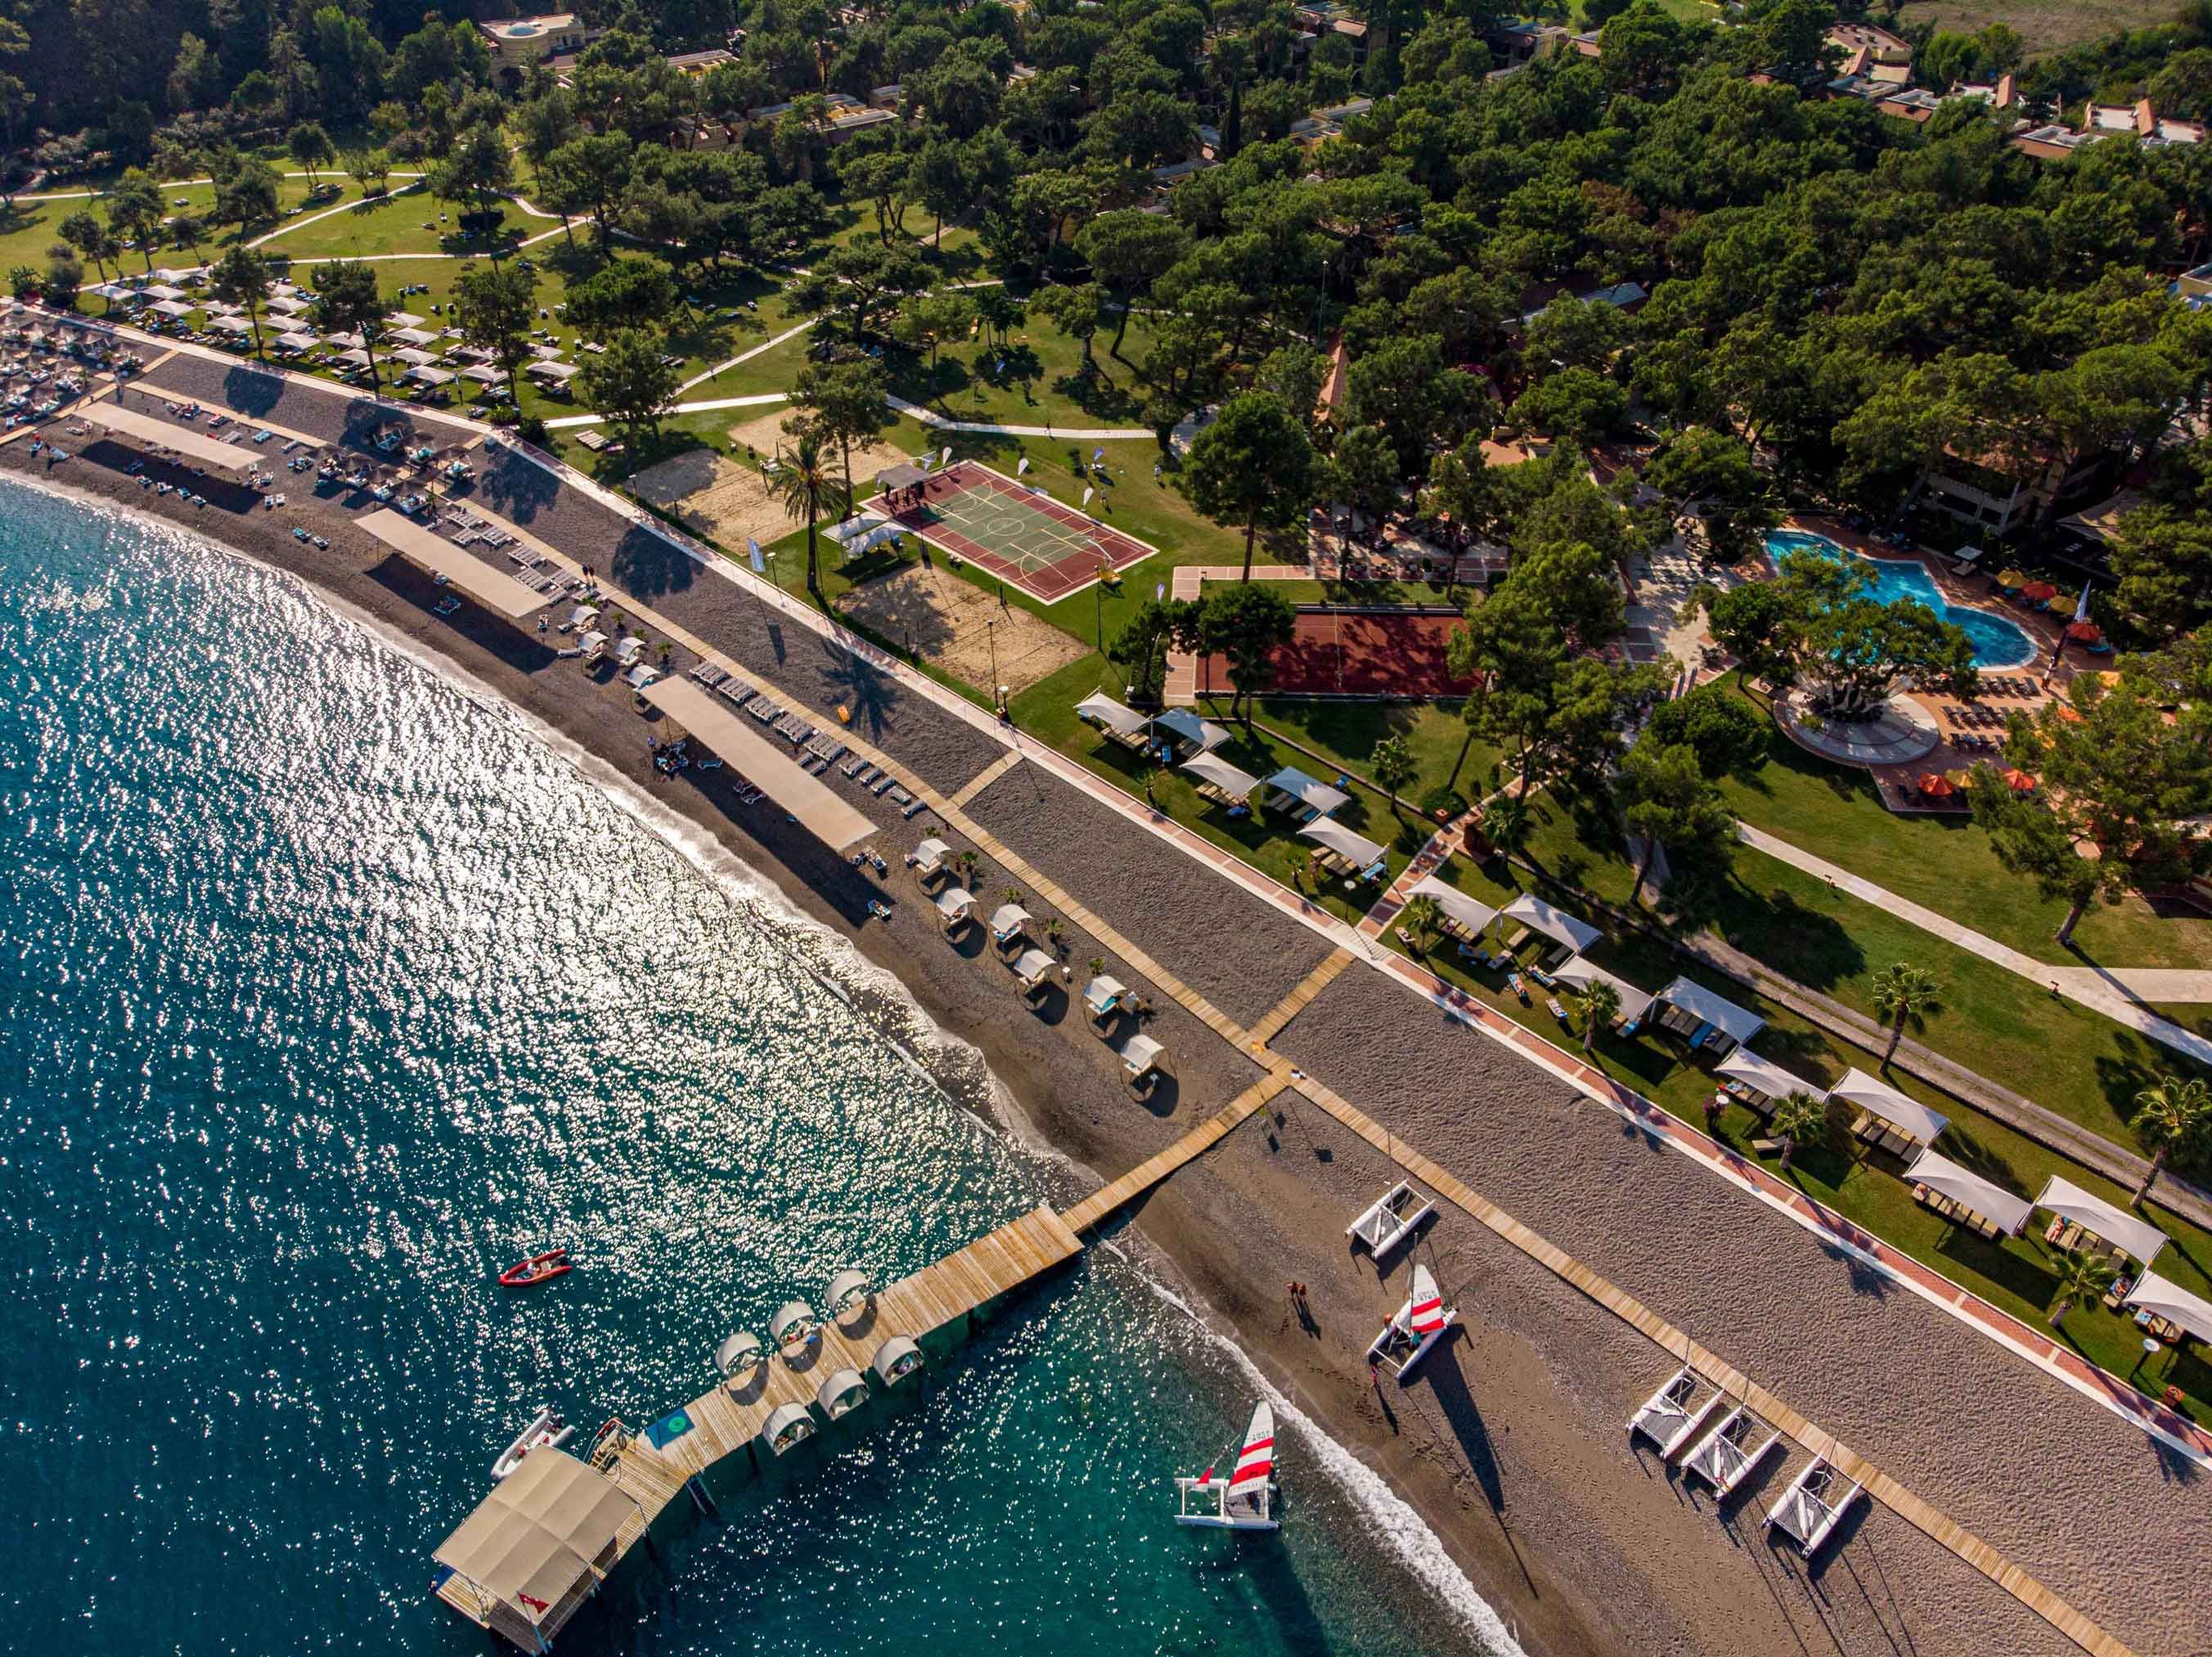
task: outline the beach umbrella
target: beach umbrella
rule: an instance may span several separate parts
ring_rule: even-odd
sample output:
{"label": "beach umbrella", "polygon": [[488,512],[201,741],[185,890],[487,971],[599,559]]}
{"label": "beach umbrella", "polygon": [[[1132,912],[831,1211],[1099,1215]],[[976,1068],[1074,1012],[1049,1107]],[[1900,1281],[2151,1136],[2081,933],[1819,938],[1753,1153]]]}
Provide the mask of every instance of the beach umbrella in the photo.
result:
{"label": "beach umbrella", "polygon": [[1996,578],[1997,584],[2005,588],[2017,588],[2025,584],[2027,579],[2024,573],[2016,567],[2008,567],[1999,574]]}
{"label": "beach umbrella", "polygon": [[2078,710],[2069,704],[2062,704],[2059,708],[2059,717],[2068,722],[2075,723],[2084,722],[2084,717]]}
{"label": "beach umbrella", "polygon": [[2064,631],[2066,637],[2078,642],[2091,643],[2102,637],[2101,630],[2095,623],[2083,619],[2076,619],[2068,624]]}
{"label": "beach umbrella", "polygon": [[2004,781],[2014,792],[2024,793],[2033,792],[2039,785],[2038,778],[2017,768],[2010,768],[2002,773]]}
{"label": "beach umbrella", "polygon": [[2021,589],[2021,597],[2033,602],[2044,602],[2057,595],[2057,588],[2051,582],[2037,581],[2027,584]]}
{"label": "beach umbrella", "polygon": [[1918,780],[1919,790],[1924,795],[1933,798],[1947,798],[1956,791],[1954,787],[1946,777],[1937,773],[1930,772],[1923,774]]}
{"label": "beach umbrella", "polygon": [[1082,499],[1082,505],[1086,509],[1095,495],[1095,489],[1085,487]]}

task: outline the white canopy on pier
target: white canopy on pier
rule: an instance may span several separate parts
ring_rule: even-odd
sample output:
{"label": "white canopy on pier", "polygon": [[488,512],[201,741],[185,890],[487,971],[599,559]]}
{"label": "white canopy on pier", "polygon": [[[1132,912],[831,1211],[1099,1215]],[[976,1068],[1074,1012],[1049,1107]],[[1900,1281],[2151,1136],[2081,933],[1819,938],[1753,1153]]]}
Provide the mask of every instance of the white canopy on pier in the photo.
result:
{"label": "white canopy on pier", "polygon": [[1825,1090],[1741,1046],[1715,1067],[1717,1074],[1741,1080],[1770,1100],[1781,1100],[1796,1093],[1803,1093],[1819,1100],[1826,1096]]}
{"label": "white canopy on pier", "polygon": [[1142,731],[1151,722],[1103,692],[1096,692],[1075,705],[1079,716],[1125,735],[1133,735]]}
{"label": "white canopy on pier", "polygon": [[1298,832],[1301,836],[1313,840],[1345,856],[1364,868],[1381,860],[1385,853],[1382,846],[1323,816],[1304,825]]}
{"label": "white canopy on pier", "polygon": [[1936,1191],[1998,1225],[2005,1233],[2017,1234],[2027,1222],[2034,1205],[1951,1161],[1932,1150],[1923,1150],[1906,1171],[1907,1180]]}
{"label": "white canopy on pier", "polygon": [[1931,1142],[1948,1127],[1948,1118],[1910,1098],[1897,1089],[1854,1068],[1830,1090],[1830,1096],[1856,1104],[1887,1123],[1908,1136],[1924,1144]]}
{"label": "white canopy on pier", "polygon": [[535,1627],[550,1615],[574,1587],[599,1569],[610,1568],[618,1526],[638,1506],[623,1490],[587,1465],[555,1448],[538,1448],[525,1458],[509,1477],[499,1483],[434,1553],[435,1560],[504,1606],[514,1608]]}
{"label": "white canopy on pier", "polygon": [[2060,1177],[2052,1176],[2035,1200],[2035,1206],[2076,1222],[2098,1237],[2117,1246],[2148,1268],[2168,1240],[2160,1228],[2106,1202]]}
{"label": "white canopy on pier", "polygon": [[1534,892],[1522,894],[1501,912],[1504,919],[1519,922],[1580,953],[1601,941],[1603,935],[1600,929],[1554,907]]}
{"label": "white canopy on pier", "polygon": [[1498,911],[1433,876],[1420,880],[1411,890],[1409,897],[1430,897],[1453,920],[1479,933],[1497,917]]}
{"label": "white canopy on pier", "polygon": [[2146,1270],[2135,1287],[2125,1298],[2123,1304],[2144,1310],[2176,1325],[2200,1340],[2212,1342],[2212,1303]]}

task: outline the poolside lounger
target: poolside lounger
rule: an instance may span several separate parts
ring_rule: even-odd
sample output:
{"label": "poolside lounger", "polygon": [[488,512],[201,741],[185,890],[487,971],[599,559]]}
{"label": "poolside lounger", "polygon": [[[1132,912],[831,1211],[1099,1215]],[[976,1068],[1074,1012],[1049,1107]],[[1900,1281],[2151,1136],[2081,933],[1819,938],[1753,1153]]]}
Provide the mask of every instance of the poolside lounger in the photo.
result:
{"label": "poolside lounger", "polygon": [[909,801],[913,797],[905,789],[895,783],[885,792],[892,803],[902,806]]}
{"label": "poolside lounger", "polygon": [[1690,1442],[1722,1398],[1692,1367],[1685,1365],[1648,1399],[1626,1423],[1632,1438],[1640,1435],[1658,1449],[1663,1461],[1669,1461]]}
{"label": "poolside lounger", "polygon": [[1798,1474],[1766,1515],[1765,1523],[1793,1538],[1802,1556],[1809,1561],[1841,1521],[1849,1508],[1863,1493],[1861,1486],[1844,1477],[1826,1459],[1816,1458]]}
{"label": "poolside lounger", "polygon": [[839,767],[841,773],[849,778],[855,777],[863,765],[863,761],[859,755],[851,755]]}
{"label": "poolside lounger", "polygon": [[1762,1460],[1779,1444],[1781,1435],[1746,1408],[1739,1405],[1723,1417],[1712,1433],[1681,1463],[1686,1482],[1693,1476],[1710,1484],[1717,1497],[1724,1501],[1754,1471]]}

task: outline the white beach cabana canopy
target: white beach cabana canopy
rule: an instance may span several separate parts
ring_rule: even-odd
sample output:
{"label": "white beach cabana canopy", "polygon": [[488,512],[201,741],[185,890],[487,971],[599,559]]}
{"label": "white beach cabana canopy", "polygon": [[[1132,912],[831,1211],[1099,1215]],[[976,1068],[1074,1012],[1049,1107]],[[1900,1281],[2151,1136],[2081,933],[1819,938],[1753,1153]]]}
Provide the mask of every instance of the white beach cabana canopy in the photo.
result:
{"label": "white beach cabana canopy", "polygon": [[1409,897],[1426,897],[1433,899],[1446,915],[1455,921],[1474,931],[1480,932],[1496,917],[1498,911],[1433,876],[1423,879],[1412,888]]}
{"label": "white beach cabana canopy", "polygon": [[1229,741],[1231,734],[1227,729],[1201,718],[1187,709],[1169,709],[1153,719],[1153,723],[1165,729],[1180,740],[1196,744],[1202,751],[1210,752]]}
{"label": "white beach cabana canopy", "polygon": [[1267,785],[1280,791],[1326,817],[1349,801],[1350,795],[1331,785],[1322,783],[1297,768],[1286,766],[1267,779]]}
{"label": "white beach cabana canopy", "polygon": [[970,918],[975,907],[975,899],[973,894],[963,887],[954,886],[939,893],[935,901],[944,922],[948,925]]}
{"label": "white beach cabana canopy", "polygon": [[1124,735],[1133,735],[1142,731],[1151,722],[1100,691],[1075,705],[1079,716]]}
{"label": "white beach cabana canopy", "polygon": [[1777,1101],[1802,1092],[1819,1100],[1826,1096],[1826,1090],[1741,1047],[1715,1067],[1717,1074],[1744,1081],[1762,1094]]}
{"label": "white beach cabana canopy", "polygon": [[1012,969],[1018,980],[1026,987],[1033,988],[1046,980],[1057,966],[1055,958],[1042,949],[1032,947],[1023,951],[1014,962]]}
{"label": "white beach cabana canopy", "polygon": [[1003,940],[1022,930],[1032,918],[1029,911],[1017,903],[1006,903],[994,911],[990,918],[990,927],[994,935]]}
{"label": "white beach cabana canopy", "polygon": [[278,338],[277,344],[286,349],[296,351],[304,351],[314,349],[321,343],[319,336],[311,332],[294,331],[283,333]]}
{"label": "white beach cabana canopy", "polygon": [[2123,1301],[2125,1306],[2141,1308],[2176,1325],[2197,1339],[2212,1343],[2212,1303],[2146,1270],[2135,1287]]}
{"label": "white beach cabana canopy", "polygon": [[173,319],[180,319],[190,315],[194,308],[176,299],[164,298],[152,304],[149,308],[160,314]]}
{"label": "white beach cabana canopy", "polygon": [[888,521],[882,514],[863,511],[830,527],[824,533],[842,545]]}
{"label": "white beach cabana canopy", "polygon": [[1765,1020],[1685,977],[1678,977],[1653,998],[1656,1002],[1674,1007],[1725,1033],[1739,1044],[1747,1043],[1765,1028]]}
{"label": "white beach cabana canopy", "polygon": [[1096,1018],[1115,1007],[1128,992],[1126,985],[1117,979],[1103,974],[1093,978],[1084,991],[1084,1000],[1092,1016]]}
{"label": "white beach cabana canopy", "polygon": [[1165,1050],[1162,1043],[1148,1036],[1138,1034],[1130,1037],[1118,1051],[1127,1073],[1132,1076],[1140,1076],[1156,1067]]}
{"label": "white beach cabana canopy", "polygon": [[1503,919],[1519,922],[1580,953],[1601,941],[1603,935],[1600,929],[1560,911],[1533,892],[1525,893],[1501,911]]}
{"label": "white beach cabana canopy", "polygon": [[210,326],[221,331],[240,335],[252,332],[253,324],[242,315],[226,314],[211,317]]}
{"label": "white beach cabana canopy", "polygon": [[1948,1125],[1949,1118],[1914,1100],[1897,1089],[1853,1068],[1830,1091],[1830,1096],[1857,1105],[1911,1138],[1924,1143],[1932,1142]]}
{"label": "white beach cabana canopy", "polygon": [[402,377],[406,381],[434,387],[450,384],[456,377],[453,373],[428,365],[419,364],[409,368]]}
{"label": "white beach cabana canopy", "polygon": [[1298,832],[1301,837],[1310,838],[1346,857],[1364,868],[1382,859],[1385,851],[1382,846],[1323,816],[1304,825]]}
{"label": "white beach cabana canopy", "polygon": [[1215,755],[1202,752],[1182,763],[1182,768],[1238,799],[1246,799],[1261,786],[1261,780]]}
{"label": "white beach cabana canopy", "polygon": [[946,866],[951,859],[951,848],[942,839],[932,838],[921,842],[915,850],[916,868],[923,874],[933,873]]}
{"label": "white beach cabana canopy", "polygon": [[389,350],[386,354],[388,359],[396,359],[414,366],[434,364],[439,360],[436,354],[412,346]]}
{"label": "white beach cabana canopy", "polygon": [[580,371],[578,366],[573,363],[547,361],[541,361],[526,366],[521,372],[532,378],[558,381],[567,381]]}
{"label": "white beach cabana canopy", "polygon": [[1552,972],[1555,979],[1579,990],[1600,981],[1613,985],[1620,1000],[1620,1017],[1630,1021],[1640,1018],[1654,1000],[1653,995],[1577,955]]}
{"label": "white beach cabana canopy", "polygon": [[2027,1222],[2034,1205],[1957,1165],[1932,1150],[1926,1150],[1906,1169],[1905,1179],[1942,1194],[1998,1225],[2007,1234],[2017,1234]]}
{"label": "white beach cabana canopy", "polygon": [[2169,1240],[2158,1228],[2106,1202],[2060,1177],[2051,1176],[2036,1199],[2034,1206],[2082,1225],[2089,1232],[2119,1248],[2147,1268]]}

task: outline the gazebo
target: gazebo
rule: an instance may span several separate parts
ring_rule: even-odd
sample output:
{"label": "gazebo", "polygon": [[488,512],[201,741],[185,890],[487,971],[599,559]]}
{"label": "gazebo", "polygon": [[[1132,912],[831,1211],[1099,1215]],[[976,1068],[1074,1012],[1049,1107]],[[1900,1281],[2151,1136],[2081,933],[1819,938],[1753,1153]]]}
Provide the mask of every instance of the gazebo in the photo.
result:
{"label": "gazebo", "polygon": [[917,847],[910,860],[918,880],[926,881],[948,871],[952,861],[951,848],[943,839],[932,838],[924,839]]}
{"label": "gazebo", "polygon": [[1050,980],[1058,966],[1056,959],[1045,950],[1032,947],[1024,950],[1012,964],[1012,969],[1025,996],[1033,996]]}
{"label": "gazebo", "polygon": [[1826,1096],[1826,1091],[1741,1046],[1715,1067],[1715,1075],[1729,1079],[1739,1085],[1726,1091],[1764,1117],[1777,1103],[1798,1092],[1820,1099]]}
{"label": "gazebo", "polygon": [[952,886],[939,894],[935,901],[943,930],[949,936],[974,919],[976,903],[974,894],[963,887]]}
{"label": "gazebo", "polygon": [[905,1336],[893,1336],[887,1338],[878,1349],[870,1366],[872,1372],[886,1385],[895,1384],[921,1368],[923,1355],[916,1343]]}
{"label": "gazebo", "polygon": [[1247,804],[1252,794],[1261,786],[1260,779],[1213,754],[1201,752],[1183,762],[1180,768],[1200,778],[1196,791],[1202,796],[1231,807]]}
{"label": "gazebo", "polygon": [[1659,1026],[1683,1038],[1693,1051],[1710,1048],[1717,1057],[1725,1057],[1755,1037],[1765,1026],[1765,1020],[1686,977],[1677,977],[1653,998]]}
{"label": "gazebo", "polygon": [[1129,991],[1118,979],[1102,974],[1092,978],[1082,994],[1086,1013],[1095,1027],[1124,1008]]}
{"label": "gazebo", "polygon": [[848,1367],[834,1372],[817,1390],[817,1403],[829,1419],[834,1421],[854,1410],[866,1401],[868,1389],[858,1372]]}
{"label": "gazebo", "polygon": [[726,1337],[717,1349],[714,1357],[716,1369],[722,1374],[726,1386],[733,1392],[741,1391],[765,1370],[766,1355],[759,1337],[748,1331],[739,1331]]}
{"label": "gazebo", "polygon": [[1119,1051],[1126,1076],[1133,1084],[1159,1068],[1165,1051],[1164,1045],[1149,1036],[1137,1033],[1129,1038]]}
{"label": "gazebo", "polygon": [[2068,1251],[2081,1250],[2130,1258],[2147,1269],[2168,1240],[2165,1233],[2144,1219],[2124,1211],[2059,1177],[2051,1176],[2036,1198],[2033,1205],[2056,1216],[2045,1233],[2045,1240]]}
{"label": "gazebo", "polygon": [[437,1548],[433,1557],[471,1591],[484,1625],[526,1650],[542,1651],[614,1568],[619,1558],[619,1528],[642,1508],[628,1491],[581,1460],[550,1447],[531,1453]]}
{"label": "gazebo", "polygon": [[1954,1163],[1931,1149],[1923,1151],[1905,1172],[1916,1201],[1990,1240],[2021,1231],[2032,1213],[2033,1204]]}
{"label": "gazebo", "polygon": [[2137,1319],[2154,1337],[2176,1343],[2187,1337],[2212,1343],[2212,1303],[2146,1270],[2122,1302],[2136,1311]]}
{"label": "gazebo", "polygon": [[1854,1068],[1830,1090],[1830,1096],[1859,1106],[1861,1113],[1851,1127],[1855,1136],[1880,1145],[1902,1158],[1911,1157],[1931,1144],[1948,1124],[1948,1118],[1915,1100],[1897,1089]]}
{"label": "gazebo", "polygon": [[1344,791],[1319,781],[1296,767],[1285,766],[1265,780],[1267,787],[1273,790],[1265,803],[1272,809],[1297,813],[1302,819],[1327,818],[1349,801],[1351,796]]}
{"label": "gazebo", "polygon": [[796,1446],[814,1435],[816,1429],[812,1418],[804,1404],[787,1402],[773,1410],[763,1423],[759,1436],[775,1455],[780,1457]]}
{"label": "gazebo", "polygon": [[781,1355],[789,1362],[820,1339],[820,1325],[810,1306],[801,1300],[785,1302],[769,1321],[769,1336]]}
{"label": "gazebo", "polygon": [[873,1304],[875,1295],[872,1282],[866,1273],[849,1268],[836,1272],[829,1282],[826,1295],[829,1314],[833,1321],[842,1323],[855,1318]]}
{"label": "gazebo", "polygon": [[1415,883],[1407,898],[1425,897],[1433,899],[1445,917],[1443,930],[1473,943],[1497,917],[1498,911],[1436,877],[1428,876]]}
{"label": "gazebo", "polygon": [[1602,940],[1603,935],[1599,929],[1559,910],[1533,892],[1523,894],[1500,912],[1500,920],[1520,923],[1529,929],[1550,938],[1571,955],[1580,954]]}
{"label": "gazebo", "polygon": [[1620,1008],[1617,1021],[1623,1030],[1634,1030],[1654,1001],[1652,994],[1577,955],[1553,970],[1553,975],[1558,982],[1580,991],[1600,981],[1612,985],[1620,999]]}
{"label": "gazebo", "polygon": [[1185,708],[1172,708],[1159,714],[1151,723],[1167,733],[1182,749],[1186,758],[1193,752],[1209,752],[1231,740],[1231,733],[1225,728],[1204,719]]}
{"label": "gazebo", "polygon": [[994,943],[1003,949],[1017,942],[1027,940],[1029,925],[1033,918],[1027,911],[1016,903],[1009,902],[999,907],[990,917],[989,924]]}
{"label": "gazebo", "polygon": [[1316,842],[1337,859],[1342,873],[1349,874],[1376,866],[1384,860],[1384,847],[1323,816],[1308,823],[1298,831],[1300,836]]}

